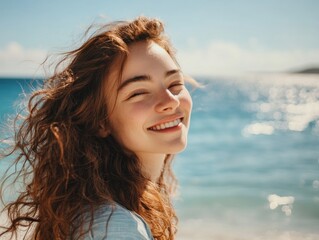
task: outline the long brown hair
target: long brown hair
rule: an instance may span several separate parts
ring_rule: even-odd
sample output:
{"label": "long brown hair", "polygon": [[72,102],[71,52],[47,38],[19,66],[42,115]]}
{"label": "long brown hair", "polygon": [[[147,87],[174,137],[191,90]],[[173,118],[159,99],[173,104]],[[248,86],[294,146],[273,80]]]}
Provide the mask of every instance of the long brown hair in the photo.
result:
{"label": "long brown hair", "polygon": [[[128,46],[132,43],[139,41],[154,41],[162,47],[174,58],[174,54],[170,44],[164,33],[163,25],[159,20],[141,17],[129,22],[117,22],[102,26],[81,46],[73,51],[67,52],[57,66],[54,75],[47,79],[41,89],[33,92],[28,103],[28,112],[23,121],[16,119],[18,128],[15,133],[13,149],[6,156],[14,156],[17,168],[15,181],[22,180],[26,187],[12,203],[6,205],[6,209],[10,223],[5,227],[0,236],[7,234],[16,234],[20,227],[25,227],[31,231],[31,238],[38,240],[62,239],[73,238],[76,232],[86,233],[83,227],[84,222],[83,213],[90,211],[92,220],[94,211],[102,204],[118,203],[142,216],[149,226],[155,239],[173,239],[176,231],[177,218],[171,204],[170,193],[174,188],[175,180],[171,167],[172,156],[168,155],[165,160],[163,171],[158,183],[153,183],[142,174],[140,164],[135,154],[125,149],[110,135],[104,138],[100,136],[99,131],[101,124],[108,124],[108,115],[111,110],[106,107],[105,83],[112,67],[122,67],[128,52]],[[2,196],[4,190],[2,185]]]}

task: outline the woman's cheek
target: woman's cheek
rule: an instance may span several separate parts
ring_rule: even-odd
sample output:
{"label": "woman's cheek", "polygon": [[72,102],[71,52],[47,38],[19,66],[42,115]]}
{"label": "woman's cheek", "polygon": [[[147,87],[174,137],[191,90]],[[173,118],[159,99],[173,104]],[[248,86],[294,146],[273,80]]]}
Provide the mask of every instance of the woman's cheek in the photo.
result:
{"label": "woman's cheek", "polygon": [[192,107],[193,104],[192,99],[188,91],[186,90],[184,91],[183,92],[180,97],[180,103],[183,108],[188,110],[191,111]]}
{"label": "woman's cheek", "polygon": [[137,102],[133,103],[130,107],[130,110],[127,111],[130,112],[133,114],[140,112],[145,112],[151,110],[153,106],[153,102],[151,98],[145,98],[144,100]]}

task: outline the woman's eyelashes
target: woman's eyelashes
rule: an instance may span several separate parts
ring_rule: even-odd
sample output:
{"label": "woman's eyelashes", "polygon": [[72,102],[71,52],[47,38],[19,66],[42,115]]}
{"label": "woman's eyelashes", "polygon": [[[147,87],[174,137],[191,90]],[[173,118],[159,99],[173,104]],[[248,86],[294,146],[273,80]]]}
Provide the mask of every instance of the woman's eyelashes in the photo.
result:
{"label": "woman's eyelashes", "polygon": [[182,91],[182,90],[184,86],[184,82],[180,80],[181,81],[176,81],[172,83],[169,85],[169,89],[173,94],[177,94]]}
{"label": "woman's eyelashes", "polygon": [[[182,91],[182,90],[184,86],[184,82],[183,80],[179,80],[179,81],[172,82],[167,88],[172,94],[177,94]],[[136,98],[144,96],[149,94],[153,91],[149,90],[136,90],[129,94],[126,100],[136,99]]]}
{"label": "woman's eyelashes", "polygon": [[137,98],[135,97],[141,96],[145,94],[148,94],[148,92],[143,90],[144,91],[138,91],[131,93],[127,99],[128,100],[132,99],[133,98]]}

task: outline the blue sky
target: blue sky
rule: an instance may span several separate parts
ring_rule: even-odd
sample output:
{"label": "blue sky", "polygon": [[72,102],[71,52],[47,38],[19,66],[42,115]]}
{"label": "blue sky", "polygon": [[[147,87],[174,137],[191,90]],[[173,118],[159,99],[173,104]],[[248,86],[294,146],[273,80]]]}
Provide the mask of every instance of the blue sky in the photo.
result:
{"label": "blue sky", "polygon": [[307,66],[319,66],[319,1],[313,0],[269,0],[265,1],[249,0],[226,0],[222,1],[206,0],[163,0],[159,1],[145,0],[91,0],[65,1],[59,0],[54,1],[42,0],[2,0],[0,4],[0,76],[25,76],[40,75],[41,71],[36,71],[38,64],[49,54],[69,49],[79,38],[84,31],[91,23],[127,19],[131,19],[139,15],[143,15],[160,18],[166,25],[166,30],[178,52],[177,56],[185,71],[194,75],[217,75],[238,74],[248,72],[275,72],[301,68]]}

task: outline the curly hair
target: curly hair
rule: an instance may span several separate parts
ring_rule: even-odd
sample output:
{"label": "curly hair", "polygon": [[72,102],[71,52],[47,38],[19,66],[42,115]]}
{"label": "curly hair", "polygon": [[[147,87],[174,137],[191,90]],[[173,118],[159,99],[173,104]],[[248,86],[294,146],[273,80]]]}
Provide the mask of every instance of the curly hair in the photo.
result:
{"label": "curly hair", "polygon": [[[42,88],[33,92],[28,102],[27,113],[23,120],[15,120],[18,128],[15,132],[13,147],[6,157],[15,156],[16,176],[15,180],[22,179],[25,187],[16,200],[6,205],[5,211],[8,215],[9,225],[5,227],[0,237],[8,234],[12,237],[22,227],[26,227],[31,235],[31,239],[72,239],[79,230],[83,236],[84,213],[89,211],[92,220],[95,210],[102,204],[111,204],[116,202],[137,213],[148,223],[155,239],[173,239],[176,232],[177,218],[171,203],[171,197],[176,181],[171,168],[172,155],[166,156],[162,173],[157,183],[153,183],[143,175],[139,161],[135,154],[122,147],[112,135],[101,137],[99,131],[101,123],[108,124],[109,114],[113,109],[107,109],[104,87],[108,75],[113,66],[122,68],[128,53],[128,45],[138,41],[153,41],[163,47],[174,60],[174,52],[168,39],[164,34],[163,24],[159,20],[140,17],[130,22],[116,22],[102,26],[80,47],[66,53],[51,77],[45,80]],[[8,181],[11,175],[3,181]],[[58,70],[62,65],[66,67]],[[4,189],[2,184],[2,194]]]}

